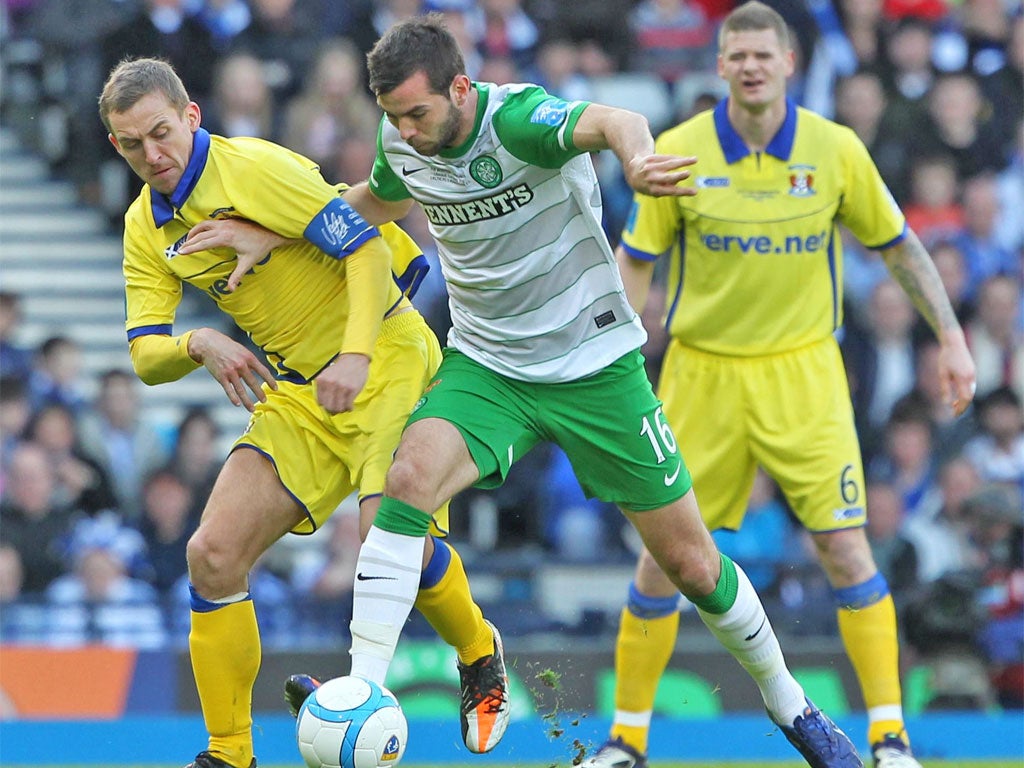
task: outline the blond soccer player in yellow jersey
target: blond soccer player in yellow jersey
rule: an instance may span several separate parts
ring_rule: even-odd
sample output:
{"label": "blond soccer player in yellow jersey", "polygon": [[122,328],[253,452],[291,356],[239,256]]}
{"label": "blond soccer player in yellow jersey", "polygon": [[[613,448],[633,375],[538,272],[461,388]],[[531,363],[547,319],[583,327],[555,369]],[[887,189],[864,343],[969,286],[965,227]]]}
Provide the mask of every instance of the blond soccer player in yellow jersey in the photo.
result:
{"label": "blond soccer player in yellow jersey", "polygon": [[[124,254],[127,330],[133,367],[148,385],[175,380],[202,366],[220,383],[231,402],[252,412],[248,426],[227,457],[187,550],[192,616],[189,649],[209,740],[189,768],[249,768],[254,765],[251,696],[261,657],[259,629],[246,577],[257,558],[286,532],[313,533],[351,491],[359,491],[363,535],[377,513],[385,475],[407,417],[441,361],[440,345],[400,288],[417,282],[421,252],[397,226],[371,227],[340,198],[340,189],[326,182],[313,162],[273,143],[255,139],[212,136],[202,128],[200,111],[169,64],[153,58],[121,61],[109,74],[98,103],[112,145],[146,184],[125,215]],[[457,648],[464,686],[481,670],[504,669],[499,636],[474,604],[460,559],[442,539],[447,507],[435,514],[416,603],[445,641]],[[206,292],[262,349],[273,371],[244,346],[212,328],[198,328],[173,336],[172,325],[185,281]],[[217,244],[224,231],[210,231],[209,222],[238,217],[281,232],[290,241],[268,252],[242,276],[234,275],[236,251]],[[497,693],[506,711],[508,702],[503,686]],[[241,238],[250,225],[238,223]],[[487,704],[495,706],[492,685]]]}
{"label": "blond soccer player in yellow jersey", "polygon": [[[747,2],[726,16],[719,34],[718,70],[730,93],[717,107],[665,132],[657,140],[658,153],[698,153],[693,173],[696,197],[637,197],[616,255],[631,304],[639,311],[645,304],[656,259],[671,253],[666,310],[671,340],[659,382],[664,411],[689,461],[703,517],[709,528],[739,529],[758,464],[773,476],[813,541],[836,598],[841,637],[862,689],[869,720],[868,738],[876,768],[920,768],[911,752],[902,714],[895,610],[885,579],[878,571],[866,540],[863,472],[843,364],[833,333],[841,324],[842,264],[838,224],[845,224],[865,245],[879,250],[888,267],[934,330],[941,344],[940,375],[951,409],[961,414],[973,397],[975,373],[962,333],[931,260],[889,194],[866,150],[851,131],[798,107],[786,97],[786,80],[795,67],[787,27],[779,14],[760,2]],[[657,684],[674,647],[678,624],[677,593],[646,551],[642,553],[621,619],[616,658],[616,708],[610,741],[582,765],[586,768],[642,768]]]}

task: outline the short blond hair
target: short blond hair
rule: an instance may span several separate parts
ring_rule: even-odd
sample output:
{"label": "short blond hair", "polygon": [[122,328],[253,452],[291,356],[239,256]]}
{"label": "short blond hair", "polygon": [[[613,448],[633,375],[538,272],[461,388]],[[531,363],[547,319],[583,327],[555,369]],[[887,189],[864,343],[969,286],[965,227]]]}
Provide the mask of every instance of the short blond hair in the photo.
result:
{"label": "short blond hair", "polygon": [[110,113],[120,113],[129,110],[141,99],[151,93],[159,92],[164,94],[172,106],[180,112],[184,111],[191,100],[179,76],[168,62],[157,58],[124,59],[112,69],[103,87],[98,103],[100,117],[107,129],[111,129],[109,119]]}
{"label": "short blond hair", "polygon": [[787,24],[781,15],[771,7],[757,0],[751,0],[737,7],[725,17],[720,28],[718,39],[719,50],[723,49],[726,35],[733,32],[751,31],[774,30],[783,48],[787,50],[791,48],[790,32]]}

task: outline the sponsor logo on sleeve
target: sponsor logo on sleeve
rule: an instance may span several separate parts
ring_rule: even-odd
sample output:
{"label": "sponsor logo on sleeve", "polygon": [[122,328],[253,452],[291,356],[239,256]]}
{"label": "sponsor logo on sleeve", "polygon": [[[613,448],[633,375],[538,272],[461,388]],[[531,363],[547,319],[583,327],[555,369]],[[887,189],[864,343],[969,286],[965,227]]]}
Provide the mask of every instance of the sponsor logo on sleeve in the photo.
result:
{"label": "sponsor logo on sleeve", "polygon": [[564,100],[553,97],[544,101],[536,107],[530,118],[531,123],[553,126],[559,125],[565,120],[568,113],[569,104]]}

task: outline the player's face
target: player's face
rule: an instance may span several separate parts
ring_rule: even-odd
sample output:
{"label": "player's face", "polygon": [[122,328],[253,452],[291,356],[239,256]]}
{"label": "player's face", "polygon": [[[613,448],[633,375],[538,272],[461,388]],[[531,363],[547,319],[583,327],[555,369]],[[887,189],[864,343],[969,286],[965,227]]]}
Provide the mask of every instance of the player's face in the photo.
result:
{"label": "player's face", "polygon": [[161,92],[153,92],[141,98],[126,112],[112,113],[108,117],[111,129],[109,139],[115,148],[140,178],[158,192],[167,195],[172,193],[183,176],[192,152],[193,134],[200,126],[199,106],[191,102],[180,113]]}
{"label": "player's face", "polygon": [[783,100],[786,92],[786,80],[794,72],[794,55],[792,50],[784,48],[775,31],[771,29],[730,32],[726,34],[718,58],[718,74],[729,83],[730,98],[744,108],[759,111]]}
{"label": "player's face", "polygon": [[426,74],[421,71],[411,76],[390,92],[380,95],[377,99],[387,118],[398,130],[402,139],[421,155],[433,156],[445,149],[458,145],[462,138],[465,117],[461,108],[466,103],[461,82],[452,86],[447,94],[432,93]]}

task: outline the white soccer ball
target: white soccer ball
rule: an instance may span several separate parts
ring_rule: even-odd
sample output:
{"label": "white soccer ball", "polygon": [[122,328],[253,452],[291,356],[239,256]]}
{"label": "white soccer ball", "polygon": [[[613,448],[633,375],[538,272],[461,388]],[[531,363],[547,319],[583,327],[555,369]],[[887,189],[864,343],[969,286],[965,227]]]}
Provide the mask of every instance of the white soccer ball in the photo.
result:
{"label": "white soccer ball", "polygon": [[297,717],[296,734],[300,752],[308,768],[389,768],[399,763],[405,750],[408,733],[407,721],[394,695],[381,686],[357,677],[345,676],[326,681],[309,696],[303,704]]}

